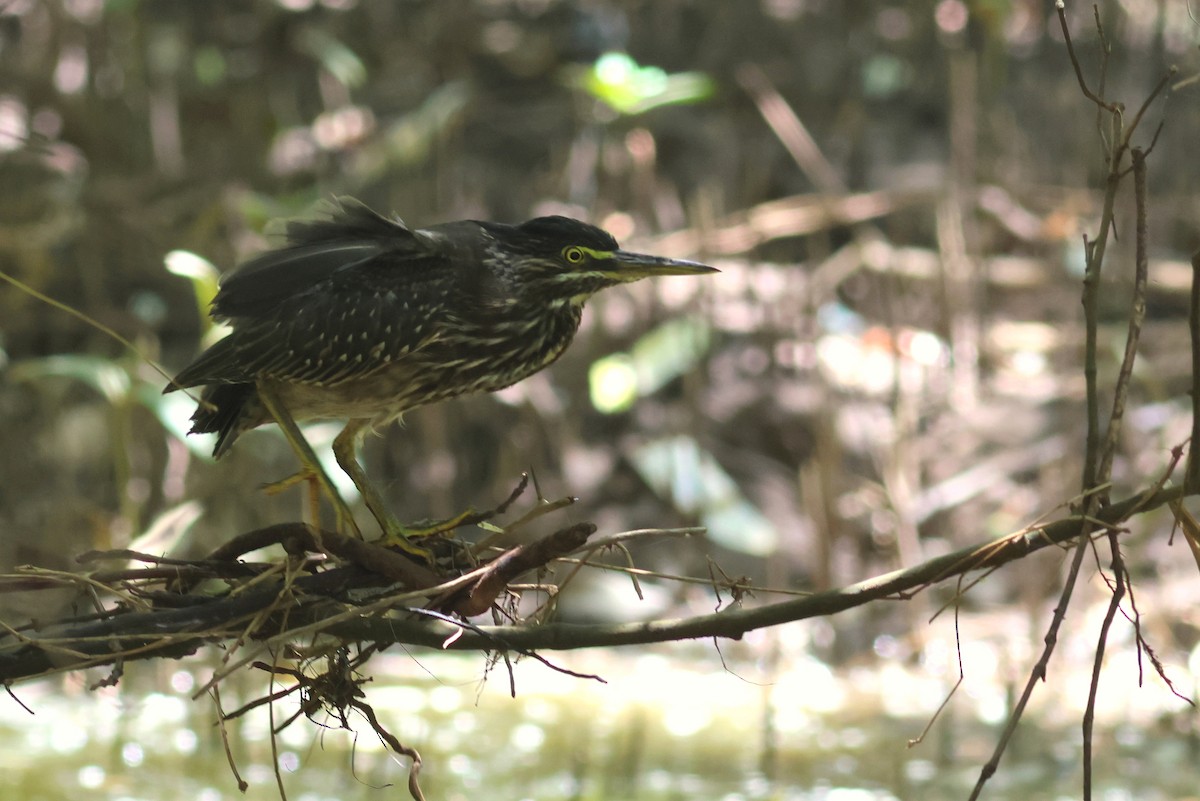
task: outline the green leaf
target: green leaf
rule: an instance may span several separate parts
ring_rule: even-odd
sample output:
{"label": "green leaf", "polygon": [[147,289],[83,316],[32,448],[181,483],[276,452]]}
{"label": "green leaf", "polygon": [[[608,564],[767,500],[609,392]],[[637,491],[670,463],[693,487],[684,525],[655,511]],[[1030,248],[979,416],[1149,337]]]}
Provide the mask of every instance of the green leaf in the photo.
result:
{"label": "green leaf", "polygon": [[220,49],[214,46],[209,45],[201,47],[195,51],[193,58],[193,71],[199,83],[210,88],[219,84],[226,77],[228,66],[224,54]]}
{"label": "green leaf", "polygon": [[594,408],[605,414],[613,414],[628,411],[639,396],[637,374],[632,358],[627,353],[616,353],[597,360],[589,367],[589,393]]}
{"label": "green leaf", "polygon": [[636,115],[664,105],[696,103],[711,97],[715,90],[715,84],[709,76],[700,72],[689,72],[670,74],[658,67],[638,65],[636,61],[625,53],[611,52],[600,57],[586,72],[572,76],[568,81],[622,114]]}
{"label": "green leaf", "polygon": [[82,354],[62,354],[23,361],[14,365],[8,374],[13,380],[33,382],[50,377],[68,378],[83,383],[95,390],[111,403],[115,403],[127,397],[131,384],[128,372],[120,365],[104,357]]}
{"label": "green leaf", "polygon": [[758,556],[769,555],[777,549],[779,537],[774,525],[743,495],[735,482],[711,454],[701,448],[694,438],[686,435],[649,442],[636,450],[632,458],[635,468],[650,487],[681,511],[696,516],[707,529],[712,540],[729,549]]}
{"label": "green leaf", "polygon": [[164,263],[168,272],[190,280],[202,322],[207,327],[212,325],[208,312],[210,306],[219,288],[219,271],[212,263],[195,253],[184,250],[171,250],[164,258]]}
{"label": "green leaf", "polygon": [[710,347],[711,329],[707,323],[698,319],[681,318],[667,322],[642,337],[628,353],[618,353],[596,360],[589,369],[589,389],[593,406],[602,413],[611,414],[627,411],[638,398],[652,394],[679,376],[693,369]]}
{"label": "green leaf", "polygon": [[336,79],[349,88],[355,88],[363,85],[367,77],[367,67],[352,49],[323,29],[316,27],[307,27],[302,30],[297,38],[298,49],[314,58]]}

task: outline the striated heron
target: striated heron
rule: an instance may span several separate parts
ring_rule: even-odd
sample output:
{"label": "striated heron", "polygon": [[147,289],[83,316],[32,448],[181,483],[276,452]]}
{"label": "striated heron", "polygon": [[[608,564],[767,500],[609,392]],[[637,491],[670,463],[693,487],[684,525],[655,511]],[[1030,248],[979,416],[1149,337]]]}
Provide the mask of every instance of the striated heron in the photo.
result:
{"label": "striated heron", "polygon": [[295,420],[348,417],[349,423],[334,441],[334,455],[387,535],[404,537],[406,530],[392,517],[356,459],[356,451],[366,430],[399,418],[406,411],[460,394],[500,390],[543,369],[562,355],[578,329],[584,302],[600,289],[653,276],[702,274],[716,271],[702,264],[623,251],[611,235],[596,227],[560,216],[540,217],[518,225],[463,220],[415,230],[378,214],[354,199],[341,198],[327,218],[288,223],[286,246],[259,255],[224,277],[212,306],[213,318],[230,323],[232,331],[179,373],[165,391],[204,385],[201,403],[192,418],[192,433],[217,433],[214,457],[223,456],[243,432],[272,421],[279,422],[308,471],[322,481],[342,524],[358,530],[294,425]]}

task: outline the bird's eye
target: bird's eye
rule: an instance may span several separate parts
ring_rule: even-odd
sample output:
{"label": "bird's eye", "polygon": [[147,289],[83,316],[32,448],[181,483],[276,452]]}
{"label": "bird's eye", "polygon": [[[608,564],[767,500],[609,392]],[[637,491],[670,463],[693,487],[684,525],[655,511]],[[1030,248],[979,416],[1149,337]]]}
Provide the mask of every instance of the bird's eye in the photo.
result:
{"label": "bird's eye", "polygon": [[583,262],[585,257],[584,252],[580,247],[572,246],[564,249],[563,254],[564,259],[570,264],[579,264]]}

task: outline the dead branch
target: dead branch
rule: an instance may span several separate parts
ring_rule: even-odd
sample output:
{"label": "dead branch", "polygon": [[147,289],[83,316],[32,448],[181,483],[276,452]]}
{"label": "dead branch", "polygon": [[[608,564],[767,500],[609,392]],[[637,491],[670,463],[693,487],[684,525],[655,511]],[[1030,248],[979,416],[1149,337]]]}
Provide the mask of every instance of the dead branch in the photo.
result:
{"label": "dead branch", "polygon": [[[316,631],[348,641],[370,642],[381,648],[394,643],[460,650],[559,650],[716,637],[739,638],[748,631],[809,618],[831,615],[881,599],[902,599],[927,587],[975,571],[991,569],[1076,538],[1088,521],[1083,515],[1073,515],[1039,527],[965,548],[912,567],[837,589],[777,603],[686,618],[609,625],[551,624],[466,627],[420,614],[380,593],[392,585],[388,578],[357,563],[284,580],[280,578],[220,597],[188,596],[190,606],[137,611],[116,607],[104,619],[53,623],[36,629],[12,630],[0,637],[0,681],[8,683],[47,673],[83,669],[124,660],[184,657],[207,643],[227,641],[240,636],[247,621],[275,606],[250,635],[257,639],[307,635]],[[541,559],[560,552],[584,535],[586,528],[575,526],[549,536],[542,543],[513,551],[467,576],[468,582],[433,602],[433,607],[458,615],[479,607],[523,569],[536,569]],[[1114,530],[1130,517],[1183,497],[1182,488],[1154,488],[1097,511],[1097,521]],[[302,525],[292,524],[288,535],[303,538]],[[365,602],[362,597],[367,589],[375,593]]]}

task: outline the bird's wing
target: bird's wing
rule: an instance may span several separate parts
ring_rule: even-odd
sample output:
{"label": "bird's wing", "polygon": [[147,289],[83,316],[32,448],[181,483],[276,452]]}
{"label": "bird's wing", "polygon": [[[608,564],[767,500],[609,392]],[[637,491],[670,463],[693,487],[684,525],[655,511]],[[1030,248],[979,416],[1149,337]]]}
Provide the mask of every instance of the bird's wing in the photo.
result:
{"label": "bird's wing", "polygon": [[401,222],[384,217],[353,198],[339,198],[335,202],[328,217],[323,219],[289,221],[286,230],[287,245],[255,257],[224,277],[219,291],[213,301],[212,315],[219,320],[268,315],[282,302],[311,288],[339,271],[349,271],[384,255],[399,261],[429,253],[429,245]]}
{"label": "bird's wing", "polygon": [[241,383],[266,378],[328,386],[376,372],[436,340],[442,327],[445,257],[414,233],[357,204],[343,207],[344,214],[329,221],[295,224],[289,229],[290,247],[260,256],[230,276],[214,302],[214,313],[233,320],[233,331],[182,371],[168,389],[215,383]]}
{"label": "bird's wing", "polygon": [[416,305],[387,290],[345,286],[339,282],[328,282],[322,290],[287,299],[271,316],[239,320],[239,325],[224,339],[215,344],[175,378],[173,388],[215,383],[244,383],[263,378],[328,386],[374,373],[424,347],[437,338],[441,327],[441,307]]}

